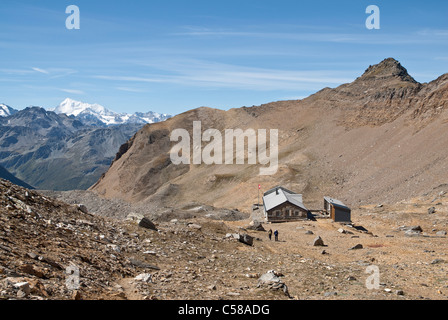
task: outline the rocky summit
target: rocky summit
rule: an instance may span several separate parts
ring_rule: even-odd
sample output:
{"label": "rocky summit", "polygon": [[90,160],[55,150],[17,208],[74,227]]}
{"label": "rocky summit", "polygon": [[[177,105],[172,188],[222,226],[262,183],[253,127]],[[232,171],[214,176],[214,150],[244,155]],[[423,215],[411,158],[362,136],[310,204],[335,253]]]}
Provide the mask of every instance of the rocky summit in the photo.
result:
{"label": "rocky summit", "polygon": [[405,81],[416,84],[418,82],[411,76],[410,76],[406,68],[403,67],[400,62],[392,58],[389,58],[384,60],[380,63],[374,66],[370,66],[365,72],[360,79],[365,81],[370,80],[380,80],[382,79],[387,81],[391,78],[396,78],[401,81]]}

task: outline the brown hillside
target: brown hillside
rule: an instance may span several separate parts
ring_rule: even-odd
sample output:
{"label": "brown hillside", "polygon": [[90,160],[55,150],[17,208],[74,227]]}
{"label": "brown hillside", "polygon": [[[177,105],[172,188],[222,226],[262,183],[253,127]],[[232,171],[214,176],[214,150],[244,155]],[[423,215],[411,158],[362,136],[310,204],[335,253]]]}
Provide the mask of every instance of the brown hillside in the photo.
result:
{"label": "brown hillside", "polygon": [[[147,204],[148,212],[167,207],[181,208],[194,203],[208,204],[216,207],[233,208],[248,212],[253,204],[257,202],[258,184],[265,190],[277,185],[282,185],[304,195],[304,203],[311,209],[320,208],[323,195],[337,197],[352,207],[368,203],[392,203],[424,194],[446,183],[448,148],[448,73],[433,82],[422,84],[415,81],[398,61],[390,58],[374,66],[370,66],[361,77],[352,82],[333,89],[327,88],[303,100],[295,101],[281,101],[255,107],[235,109],[224,111],[206,108],[199,108],[179,115],[165,122],[146,126],[131,139],[120,151],[110,170],[90,189],[107,198],[116,198],[135,203]],[[170,161],[169,152],[174,143],[170,142],[170,135],[173,130],[183,128],[192,133],[193,121],[202,121],[202,131],[212,128],[222,132],[226,129],[279,129],[279,170],[274,176],[259,176],[260,165],[175,165]]]}

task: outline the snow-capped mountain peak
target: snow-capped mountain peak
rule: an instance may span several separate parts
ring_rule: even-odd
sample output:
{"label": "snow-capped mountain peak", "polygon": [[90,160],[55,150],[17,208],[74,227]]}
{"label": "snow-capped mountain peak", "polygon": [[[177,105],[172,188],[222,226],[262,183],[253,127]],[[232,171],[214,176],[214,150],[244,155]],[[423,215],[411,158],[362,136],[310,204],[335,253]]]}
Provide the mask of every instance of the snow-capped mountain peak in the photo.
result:
{"label": "snow-capped mountain peak", "polygon": [[111,125],[131,123],[145,124],[158,122],[166,120],[171,117],[170,115],[157,113],[153,112],[128,114],[126,113],[118,113],[111,111],[104,107],[98,104],[91,104],[74,100],[67,98],[55,108],[50,111],[60,114],[65,114],[69,116],[74,116],[82,120],[90,120],[95,119],[108,126]]}
{"label": "snow-capped mountain peak", "polygon": [[108,110],[104,107],[98,104],[91,104],[73,100],[69,98],[67,98],[56,107],[52,111],[59,114],[63,113],[69,116],[72,115],[77,116],[83,113],[88,113],[102,115],[107,115],[111,116],[115,113]]}
{"label": "snow-capped mountain peak", "polygon": [[18,111],[4,104],[0,104],[0,117],[7,117],[11,115],[12,115]]}

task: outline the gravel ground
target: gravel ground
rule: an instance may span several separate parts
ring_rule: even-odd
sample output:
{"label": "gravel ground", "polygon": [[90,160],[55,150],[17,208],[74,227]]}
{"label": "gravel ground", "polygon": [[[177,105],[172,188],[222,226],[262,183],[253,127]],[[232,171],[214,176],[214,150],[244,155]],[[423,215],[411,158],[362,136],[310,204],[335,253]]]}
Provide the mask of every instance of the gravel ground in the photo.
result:
{"label": "gravel ground", "polygon": [[[422,198],[387,206],[366,206],[353,210],[353,225],[343,225],[325,219],[279,224],[263,224],[264,229],[279,229],[279,241],[268,241],[267,232],[249,230],[249,220],[222,221],[202,216],[188,219],[156,222],[157,231],[142,228],[135,222],[83,213],[74,205],[69,205],[39,194],[2,182],[0,190],[2,204],[0,212],[0,298],[5,299],[80,299],[133,300],[148,299],[171,300],[391,300],[448,299],[447,236],[440,234],[447,230],[448,198],[444,196]],[[74,291],[67,288],[67,267],[78,266],[80,273],[80,287]],[[278,276],[278,282],[266,285],[260,282],[260,278],[271,270]],[[248,234],[254,238],[252,247],[235,239],[234,234]],[[419,226],[421,231],[411,235],[406,234],[407,227]],[[312,244],[319,235],[325,245],[317,247]],[[370,281],[375,274],[371,271],[377,270],[378,282]],[[434,213],[427,213],[430,206],[436,209]],[[19,284],[28,283],[22,290]]]}

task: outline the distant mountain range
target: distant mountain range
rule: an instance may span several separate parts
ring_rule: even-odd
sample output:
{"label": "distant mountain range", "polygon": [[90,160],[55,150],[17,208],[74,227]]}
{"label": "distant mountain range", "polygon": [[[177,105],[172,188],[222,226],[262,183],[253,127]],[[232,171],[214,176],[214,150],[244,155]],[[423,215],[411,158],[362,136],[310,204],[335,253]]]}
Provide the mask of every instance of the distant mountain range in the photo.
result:
{"label": "distant mountain range", "polygon": [[17,178],[38,189],[61,190],[87,189],[98,180],[107,169],[116,155],[120,147],[145,125],[169,119],[169,115],[152,112],[130,114],[118,114],[96,104],[89,104],[67,99],[51,111],[38,107],[31,107],[18,111],[4,104],[0,104],[0,165]]}
{"label": "distant mountain range", "polygon": [[166,120],[172,116],[158,113],[150,111],[146,113],[137,112],[133,114],[113,112],[98,104],[91,104],[77,101],[67,98],[54,109],[48,109],[49,111],[53,111],[58,114],[65,114],[68,116],[75,116],[77,119],[82,121],[86,124],[106,125],[107,126],[121,124],[150,124]]}
{"label": "distant mountain range", "polygon": [[[122,124],[150,124],[160,122],[169,119],[171,115],[154,112],[150,111],[145,113],[140,112],[136,112],[132,114],[124,113],[117,113],[106,108],[98,104],[91,104],[67,98],[56,107],[52,108],[48,108],[45,110],[54,112],[57,114],[64,114],[68,116],[72,116],[76,119],[82,121],[85,125],[102,126],[108,126]],[[0,104],[0,117],[8,117],[18,112],[18,110],[14,109],[9,106],[4,104]]]}

